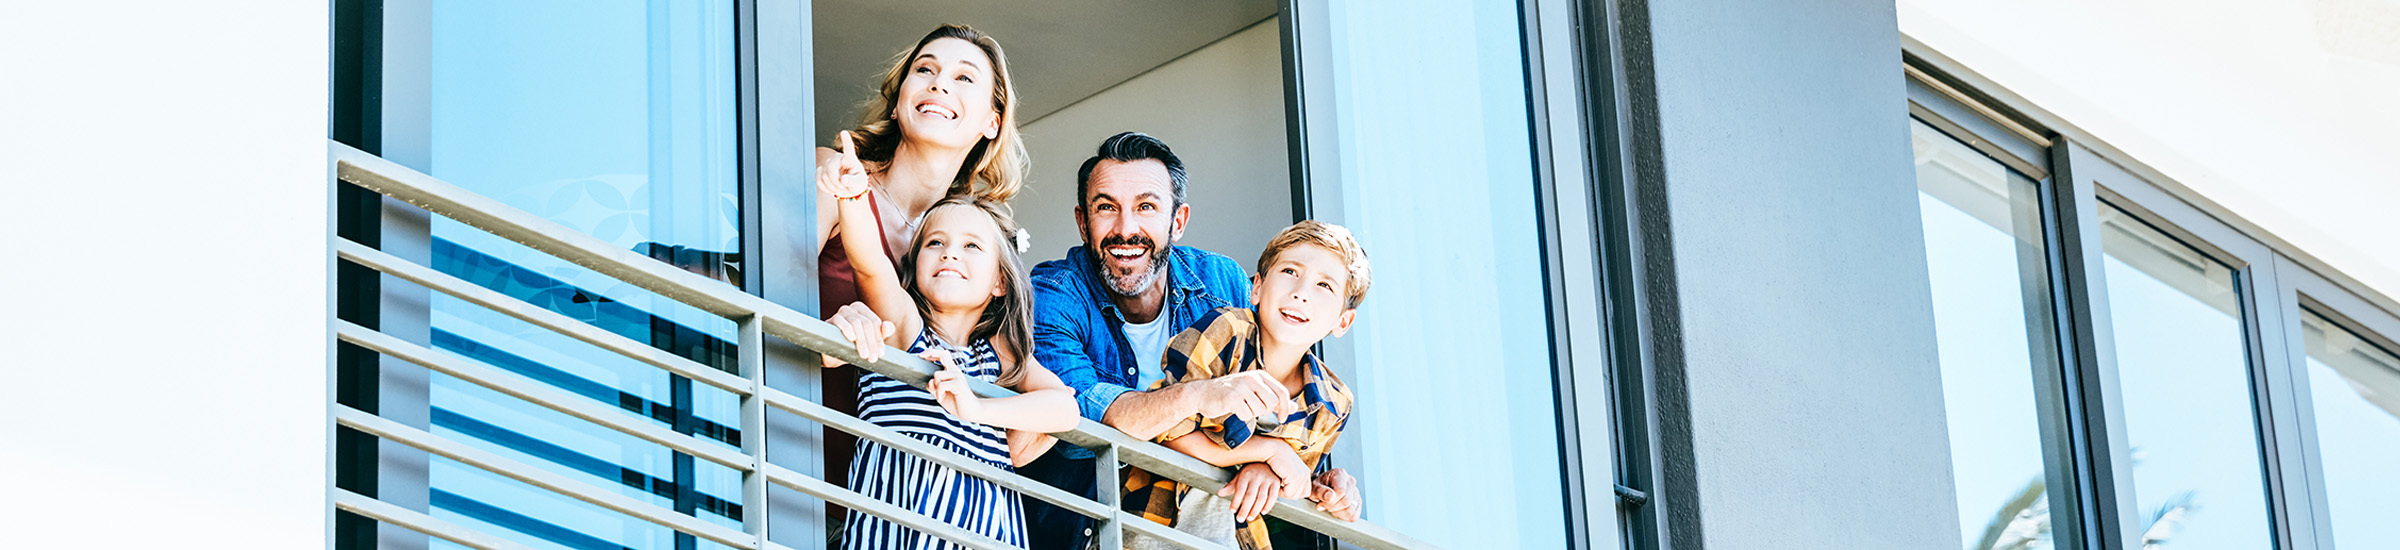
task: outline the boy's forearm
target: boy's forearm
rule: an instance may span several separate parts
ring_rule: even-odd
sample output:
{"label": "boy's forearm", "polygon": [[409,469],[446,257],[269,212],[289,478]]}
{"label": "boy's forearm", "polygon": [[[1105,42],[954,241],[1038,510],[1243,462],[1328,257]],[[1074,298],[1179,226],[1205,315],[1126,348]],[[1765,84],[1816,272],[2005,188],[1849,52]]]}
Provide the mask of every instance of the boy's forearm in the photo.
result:
{"label": "boy's forearm", "polygon": [[1289,452],[1290,446],[1279,439],[1267,436],[1253,436],[1237,447],[1230,448],[1224,447],[1208,437],[1195,433],[1167,441],[1165,446],[1219,467],[1230,467],[1251,463],[1265,462],[1276,456],[1279,450]]}

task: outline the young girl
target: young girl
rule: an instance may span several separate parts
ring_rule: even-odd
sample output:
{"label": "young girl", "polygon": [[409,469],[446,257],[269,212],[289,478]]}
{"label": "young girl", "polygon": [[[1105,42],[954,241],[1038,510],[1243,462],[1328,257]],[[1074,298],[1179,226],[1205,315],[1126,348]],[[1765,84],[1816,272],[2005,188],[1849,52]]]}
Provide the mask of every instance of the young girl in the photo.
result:
{"label": "young girl", "polygon": [[[873,207],[863,200],[870,186],[846,132],[841,135],[842,161],[819,172],[820,187],[839,202],[839,225],[863,301],[844,306],[831,320],[869,361],[878,360],[885,345],[904,348],[941,366],[923,390],[871,371],[862,373],[859,391],[859,417],[945,449],[1005,469],[1033,460],[1056,441],[1045,434],[1073,429],[1079,417],[1070,388],[1031,358],[1031,297],[1029,280],[1018,257],[1017,228],[995,203],[972,197],[951,197],[931,205],[896,267],[880,250]],[[851,489],[1017,547],[1026,545],[1023,507],[1018,494],[992,483],[870,441],[860,440],[851,467]],[[847,549],[950,548],[951,544],[852,509],[841,541]],[[981,398],[968,386],[970,377],[1013,389],[1021,395],[996,399]]]}

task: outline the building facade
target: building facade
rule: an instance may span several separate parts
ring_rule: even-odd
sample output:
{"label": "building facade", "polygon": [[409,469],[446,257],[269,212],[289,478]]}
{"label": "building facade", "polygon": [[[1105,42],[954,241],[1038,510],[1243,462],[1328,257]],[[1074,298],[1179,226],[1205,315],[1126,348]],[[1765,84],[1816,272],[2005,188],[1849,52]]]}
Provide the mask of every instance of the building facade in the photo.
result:
{"label": "building facade", "polygon": [[[1183,243],[1249,261],[1276,229],[1305,218],[1353,228],[1375,262],[1376,283],[1352,332],[1320,350],[1360,403],[1331,460],[1361,479],[1366,522],[1343,528],[1295,507],[1276,516],[1364,548],[2212,548],[2363,549],[2400,545],[2387,517],[2400,491],[2400,269],[2392,235],[2400,181],[2382,169],[2400,141],[2375,128],[2400,116],[2372,100],[2400,91],[2400,10],[2374,0],[2215,11],[2187,6],[1895,2],[1233,1],[1200,3],[696,0],[529,2],[337,0],[274,8],[159,11],[222,33],[157,22],[87,37],[29,26],[18,36],[197,83],[164,107],[116,108],[116,96],[32,90],[21,104],[104,114],[98,127],[32,108],[9,136],[22,180],[86,181],[97,128],[137,126],[191,145],[139,157],[176,180],[122,179],[171,202],[117,224],[109,186],[27,191],[15,218],[27,232],[64,225],[130,252],[99,271],[140,274],[181,252],[196,269],[151,295],[129,280],[31,273],[21,286],[86,290],[31,297],[11,348],[36,387],[94,387],[148,412],[91,412],[106,430],[28,422],[7,434],[20,472],[69,472],[34,487],[168,522],[136,541],[341,548],[825,548],[839,533],[848,438],[878,436],[845,423],[816,291],[815,150],[852,125],[881,70],[935,24],[970,23],[1006,46],[1033,174],[1012,209],[1033,236],[1028,262],[1057,259],[1075,244],[1073,171],[1103,137],[1130,129],[1161,137],[1190,163],[1192,223]],[[102,369],[50,342],[127,312],[172,316],[158,349],[106,355]],[[4,408],[14,420],[94,408],[73,393],[27,392]],[[1163,464],[1152,448],[1092,431],[1068,438],[1128,464]],[[62,543],[107,526],[70,517],[10,527]],[[27,64],[36,81],[141,87],[68,67]],[[160,243],[172,234],[248,246],[203,254]],[[226,58],[265,59],[251,72],[175,69]]]}

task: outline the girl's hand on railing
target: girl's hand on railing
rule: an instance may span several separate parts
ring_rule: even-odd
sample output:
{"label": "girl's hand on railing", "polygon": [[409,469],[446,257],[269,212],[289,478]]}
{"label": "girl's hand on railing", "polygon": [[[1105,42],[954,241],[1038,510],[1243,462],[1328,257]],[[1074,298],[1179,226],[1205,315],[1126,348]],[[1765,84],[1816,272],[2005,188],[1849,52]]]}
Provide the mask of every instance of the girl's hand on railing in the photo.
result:
{"label": "girl's hand on railing", "polygon": [[[893,323],[883,320],[864,303],[854,302],[840,308],[833,317],[828,318],[827,322],[835,327],[856,347],[857,353],[862,360],[872,362],[880,360],[888,340],[897,329]],[[825,363],[828,367],[839,366],[838,359],[828,356]]]}
{"label": "girl's hand on railing", "polygon": [[975,394],[969,382],[970,378],[958,364],[956,356],[946,350],[937,349],[918,354],[923,358],[940,366],[928,382],[927,389],[945,410],[957,418],[971,422],[986,423],[982,418],[983,399]]}
{"label": "girl's hand on railing", "polygon": [[1284,480],[1269,466],[1264,463],[1251,463],[1244,466],[1217,494],[1231,500],[1232,512],[1238,521],[1251,521],[1266,513],[1272,506],[1283,489]]}
{"label": "girl's hand on railing", "polygon": [[1316,501],[1318,509],[1337,519],[1353,522],[1360,520],[1360,502],[1356,479],[1341,468],[1333,468],[1316,478],[1311,499]]}

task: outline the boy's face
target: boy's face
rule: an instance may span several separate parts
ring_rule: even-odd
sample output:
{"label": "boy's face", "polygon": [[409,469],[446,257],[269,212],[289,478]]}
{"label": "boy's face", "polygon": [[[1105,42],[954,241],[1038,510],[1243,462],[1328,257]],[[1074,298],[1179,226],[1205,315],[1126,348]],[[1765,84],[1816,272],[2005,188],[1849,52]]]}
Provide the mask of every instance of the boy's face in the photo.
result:
{"label": "boy's face", "polygon": [[1337,254],[1320,246],[1302,243],[1280,251],[1265,270],[1254,278],[1253,305],[1257,307],[1260,326],[1280,343],[1312,343],[1343,334],[1355,319],[1355,310],[1344,308],[1349,280],[1346,265]]}

